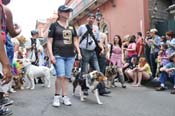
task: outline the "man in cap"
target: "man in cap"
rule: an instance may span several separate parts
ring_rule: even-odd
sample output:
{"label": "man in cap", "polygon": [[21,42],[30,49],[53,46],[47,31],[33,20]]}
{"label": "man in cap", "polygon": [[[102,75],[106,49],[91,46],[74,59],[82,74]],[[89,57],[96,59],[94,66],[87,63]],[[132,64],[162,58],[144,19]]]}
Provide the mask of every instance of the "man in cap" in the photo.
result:
{"label": "man in cap", "polygon": [[170,61],[172,61],[163,67],[161,68],[160,69],[161,73],[160,74],[160,84],[161,82],[160,87],[159,87],[155,90],[159,91],[162,91],[166,89],[165,84],[166,81],[169,80],[173,83],[174,87],[173,85],[173,91],[172,89],[171,94],[175,94],[175,53],[172,53],[170,57]]}
{"label": "man in cap", "polygon": [[151,29],[150,31],[151,39],[147,40],[149,41],[150,51],[150,62],[151,70],[154,78],[156,76],[156,72],[157,66],[155,59],[157,58],[158,54],[158,53],[160,49],[161,38],[157,35],[157,31],[158,33],[157,29]]}
{"label": "man in cap", "polygon": [[[84,74],[84,73],[88,73],[90,69],[89,70],[89,65],[93,71],[94,70],[100,71],[100,69],[97,55],[102,55],[104,53],[104,49],[103,46],[100,41],[100,33],[97,25],[94,25],[95,19],[95,14],[91,13],[89,13],[87,19],[87,24],[83,24],[79,27],[78,31],[78,35],[80,39],[80,46],[82,57],[81,73]],[[104,83],[100,83],[98,86],[99,94],[101,95],[105,94],[109,94],[110,92],[105,89],[105,87]],[[100,54],[97,54],[95,50],[95,49],[97,45],[102,49]],[[88,95],[87,90],[88,88],[84,87],[83,90],[85,95]]]}
{"label": "man in cap", "polygon": [[39,53],[42,49],[42,47],[38,38],[39,36],[38,30],[32,30],[31,32],[31,36],[32,36],[30,40],[26,43],[27,57],[27,58],[31,59],[31,64],[38,66],[39,60],[38,55]]}

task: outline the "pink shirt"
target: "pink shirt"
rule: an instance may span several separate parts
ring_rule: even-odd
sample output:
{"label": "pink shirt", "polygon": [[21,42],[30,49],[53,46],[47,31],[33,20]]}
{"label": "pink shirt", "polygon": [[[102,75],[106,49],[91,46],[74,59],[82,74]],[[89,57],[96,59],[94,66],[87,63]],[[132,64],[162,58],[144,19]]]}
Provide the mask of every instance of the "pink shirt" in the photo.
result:
{"label": "pink shirt", "polygon": [[128,57],[132,57],[133,55],[137,55],[136,48],[136,43],[131,43],[128,45],[128,49],[133,49],[135,46],[135,50],[131,51],[128,51]]}

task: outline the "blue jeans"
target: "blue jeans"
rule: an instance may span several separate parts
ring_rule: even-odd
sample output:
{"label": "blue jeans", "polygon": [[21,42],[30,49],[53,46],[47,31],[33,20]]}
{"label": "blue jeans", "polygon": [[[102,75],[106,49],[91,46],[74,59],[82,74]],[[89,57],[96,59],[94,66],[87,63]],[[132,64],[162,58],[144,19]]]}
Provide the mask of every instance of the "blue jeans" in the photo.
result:
{"label": "blue jeans", "polygon": [[104,75],[105,73],[106,66],[107,64],[105,55],[102,55],[98,57],[98,59],[100,70]]}
{"label": "blue jeans", "polygon": [[150,56],[150,64],[153,78],[155,78],[156,75],[157,65],[156,61],[155,61],[158,55],[157,51],[156,53],[151,53]]}
{"label": "blue jeans", "polygon": [[99,65],[96,53],[94,50],[90,51],[92,50],[81,49],[82,60],[81,65],[81,72],[84,73],[88,73],[89,70],[88,65],[89,64],[93,71],[94,70],[100,71]]}
{"label": "blue jeans", "polygon": [[7,33],[6,38],[6,50],[9,61],[11,66],[12,66],[14,54],[14,47],[11,41],[11,39],[9,35]]}
{"label": "blue jeans", "polygon": [[175,84],[175,75],[173,75],[169,76],[167,72],[163,71],[160,73],[160,79],[159,79],[161,83],[161,84],[165,84],[166,81],[169,80],[172,82],[173,82],[174,86]]}
{"label": "blue jeans", "polygon": [[61,77],[65,76],[67,78],[71,78],[71,74],[72,72],[73,66],[75,59],[74,57],[67,57],[55,56],[56,62],[54,65],[54,66],[56,73],[57,77]]}

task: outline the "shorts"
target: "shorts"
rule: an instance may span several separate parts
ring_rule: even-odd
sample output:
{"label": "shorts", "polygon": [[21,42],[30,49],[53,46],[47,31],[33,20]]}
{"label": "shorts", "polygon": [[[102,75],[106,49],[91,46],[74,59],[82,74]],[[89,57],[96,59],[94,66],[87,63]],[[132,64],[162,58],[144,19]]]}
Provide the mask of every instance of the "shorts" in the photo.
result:
{"label": "shorts", "polygon": [[56,62],[54,65],[54,66],[56,73],[57,78],[62,77],[71,78],[72,71],[75,59],[75,57],[67,57],[55,56]]}

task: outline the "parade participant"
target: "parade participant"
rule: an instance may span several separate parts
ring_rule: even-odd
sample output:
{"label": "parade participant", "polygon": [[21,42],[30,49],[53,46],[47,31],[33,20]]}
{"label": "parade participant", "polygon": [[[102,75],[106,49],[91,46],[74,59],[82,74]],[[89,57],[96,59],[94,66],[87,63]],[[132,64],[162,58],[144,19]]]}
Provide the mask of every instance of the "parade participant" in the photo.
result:
{"label": "parade participant", "polygon": [[[2,66],[3,79],[1,80],[0,91],[0,100],[3,100],[3,94],[2,85],[9,83],[12,77],[11,69],[9,61],[7,56],[5,52],[4,45],[6,37],[4,32],[3,35],[1,32],[0,39],[0,62]],[[3,3],[7,2],[8,1],[3,0],[4,1],[0,1],[0,18],[1,16],[0,27],[1,27],[0,30],[2,32],[4,31],[3,28],[5,25],[3,24],[7,21],[3,19],[6,19],[2,17],[5,17],[5,14],[4,9],[2,3]],[[0,115],[3,116],[9,115],[12,114],[12,111],[7,108],[3,106],[0,106]],[[10,2],[9,0],[8,3],[9,2]]]}
{"label": "parade participant", "polygon": [[[57,18],[56,22],[52,23],[49,29],[48,40],[47,47],[48,45],[49,55],[50,59],[54,66],[56,71],[56,77],[57,77],[55,81],[55,94],[53,104],[53,106],[57,107],[60,106],[60,100],[61,98],[64,104],[69,106],[72,104],[68,96],[68,78],[70,78],[75,58],[75,54],[74,47],[75,47],[78,54],[78,58],[81,59],[81,55],[79,47],[79,40],[78,40],[76,31],[74,27],[74,26],[69,25],[68,21],[70,14],[73,10],[73,9],[65,5],[61,5],[58,9],[58,20]],[[62,94],[60,93],[62,90]]]}
{"label": "parade participant", "polygon": [[27,42],[26,43],[27,57],[27,58],[31,59],[31,64],[38,66],[39,64],[39,52],[41,51],[42,47],[38,38],[39,36],[38,30],[32,30],[31,32],[31,36],[32,36],[30,40]]}
{"label": "parade participant", "polygon": [[[78,31],[78,35],[80,38],[80,47],[82,56],[81,69],[81,73],[84,74],[84,73],[86,74],[88,73],[90,69],[89,70],[89,65],[92,70],[95,70],[100,71],[100,69],[98,59],[98,55],[102,55],[104,53],[104,49],[102,45],[101,44],[100,39],[99,30],[97,25],[94,25],[95,19],[95,14],[91,13],[89,13],[87,19],[87,24],[83,24],[79,27]],[[100,85],[98,86],[100,90],[99,89],[99,94],[101,95],[105,94],[109,94],[110,92],[105,90],[105,86],[104,83],[100,83]],[[101,52],[98,54],[95,49],[98,45],[101,49]],[[88,88],[84,87],[86,88],[82,88],[85,94],[87,95],[87,90]]]}
{"label": "parade participant", "polygon": [[123,88],[127,88],[126,87],[124,84],[125,81],[124,76],[122,69],[123,68],[122,59],[122,47],[121,49],[122,45],[121,37],[119,35],[115,35],[113,39],[113,43],[111,45],[110,51],[109,52],[111,53],[110,62],[113,64],[111,65],[116,65],[118,67],[119,77],[118,75],[119,79],[120,83],[121,82]]}

